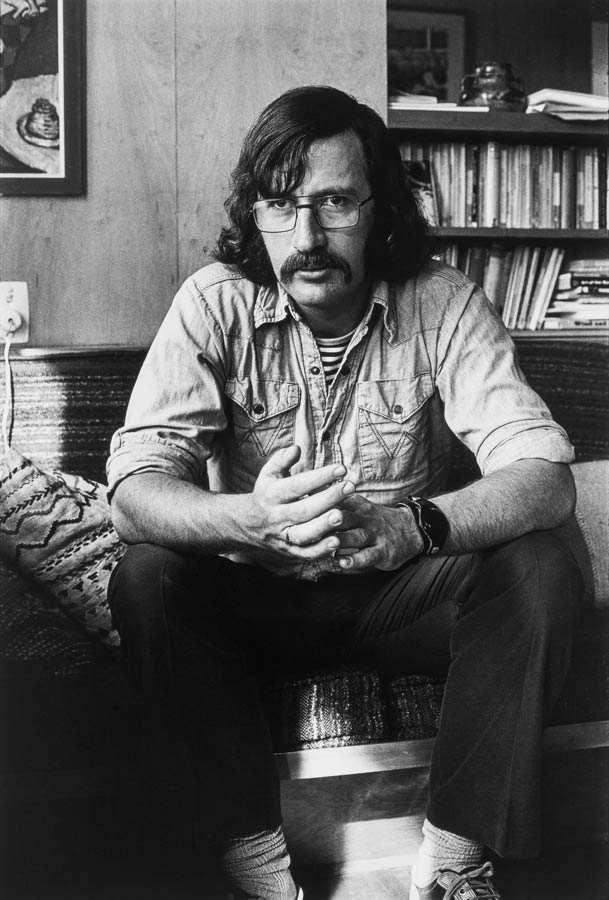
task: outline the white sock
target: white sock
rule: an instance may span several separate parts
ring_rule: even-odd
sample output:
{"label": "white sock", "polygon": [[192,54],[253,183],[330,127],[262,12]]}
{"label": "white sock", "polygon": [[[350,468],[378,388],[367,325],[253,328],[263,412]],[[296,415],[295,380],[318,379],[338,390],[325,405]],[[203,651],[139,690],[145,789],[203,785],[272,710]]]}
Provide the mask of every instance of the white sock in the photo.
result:
{"label": "white sock", "polygon": [[425,819],[422,829],[424,838],[412,871],[413,880],[417,886],[424,887],[432,882],[440,869],[447,868],[458,871],[467,866],[480,864],[483,856],[483,844],[438,828]]}
{"label": "white sock", "polygon": [[267,900],[296,900],[297,890],[289,870],[290,860],[281,826],[276,829],[233,839],[228,844],[222,857],[222,865],[225,876],[238,897]]}

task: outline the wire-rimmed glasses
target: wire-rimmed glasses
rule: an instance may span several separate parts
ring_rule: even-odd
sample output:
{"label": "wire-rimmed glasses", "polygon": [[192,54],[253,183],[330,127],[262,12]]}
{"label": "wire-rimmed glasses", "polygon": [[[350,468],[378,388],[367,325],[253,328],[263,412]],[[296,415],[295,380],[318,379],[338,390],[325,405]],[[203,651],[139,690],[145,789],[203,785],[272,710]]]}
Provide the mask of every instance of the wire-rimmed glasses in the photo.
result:
{"label": "wire-rimmed glasses", "polygon": [[373,194],[360,202],[355,195],[348,193],[333,193],[312,198],[306,197],[291,198],[287,197],[257,200],[251,208],[257,228],[262,232],[276,233],[290,231],[295,227],[299,209],[310,208],[319,226],[325,230],[334,230],[352,227],[358,224],[360,217],[360,208],[373,199]]}

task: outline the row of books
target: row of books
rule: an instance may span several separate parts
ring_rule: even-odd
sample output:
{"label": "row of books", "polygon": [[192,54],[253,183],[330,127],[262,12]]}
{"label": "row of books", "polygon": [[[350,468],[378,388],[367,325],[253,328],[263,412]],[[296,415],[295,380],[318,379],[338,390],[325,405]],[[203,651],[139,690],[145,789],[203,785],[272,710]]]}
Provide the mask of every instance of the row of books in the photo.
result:
{"label": "row of books", "polygon": [[[437,257],[460,269],[481,286],[502,317],[507,327],[513,330],[532,330],[609,324],[609,263],[604,261],[575,260],[562,272],[565,255],[564,247],[527,244],[507,246],[499,242],[488,244],[474,244],[466,248],[455,242],[447,242],[438,250]],[[582,267],[588,262],[596,267],[591,274]]]}
{"label": "row of books", "polygon": [[576,229],[595,229],[607,227],[607,214],[609,182],[607,149],[591,146],[573,147],[527,144],[507,144],[497,141],[488,141],[479,143],[403,141],[399,147],[404,164],[421,163],[427,167],[430,191],[432,198],[429,214],[431,224],[440,227],[486,227]]}
{"label": "row of books", "polygon": [[585,259],[572,261],[559,276],[554,293],[543,323],[545,329],[600,327],[609,327],[609,260]]}

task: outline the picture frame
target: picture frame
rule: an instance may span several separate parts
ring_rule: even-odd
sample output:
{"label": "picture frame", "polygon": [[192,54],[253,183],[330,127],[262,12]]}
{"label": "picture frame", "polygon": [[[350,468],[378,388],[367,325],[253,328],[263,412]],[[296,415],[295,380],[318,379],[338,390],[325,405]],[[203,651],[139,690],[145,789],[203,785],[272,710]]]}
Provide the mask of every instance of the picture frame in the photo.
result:
{"label": "picture frame", "polygon": [[466,71],[466,15],[462,13],[429,10],[411,9],[389,6],[387,21],[388,74],[388,90],[390,99],[400,92],[434,98],[439,102],[457,103],[459,97],[461,81]]}
{"label": "picture frame", "polygon": [[0,68],[0,195],[81,195],[86,190],[85,143],[85,0],[29,0],[29,14],[23,12],[24,3],[8,0],[1,5],[4,11],[0,19],[0,30],[4,45]]}

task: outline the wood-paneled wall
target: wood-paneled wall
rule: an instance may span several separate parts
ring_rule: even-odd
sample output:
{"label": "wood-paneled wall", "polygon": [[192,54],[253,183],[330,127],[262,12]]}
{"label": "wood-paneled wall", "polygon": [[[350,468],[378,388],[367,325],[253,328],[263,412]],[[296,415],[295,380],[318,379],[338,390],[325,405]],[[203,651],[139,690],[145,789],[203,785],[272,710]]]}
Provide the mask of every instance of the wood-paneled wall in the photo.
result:
{"label": "wood-paneled wall", "polygon": [[75,198],[5,197],[0,202],[1,279],[28,281],[32,319],[30,345],[43,346],[116,344],[145,345],[152,339],[178,285],[189,273],[208,261],[224,216],[222,204],[243,134],[265,104],[290,86],[307,83],[333,83],[384,111],[386,104],[385,65],[385,0],[87,0],[87,196]]}

